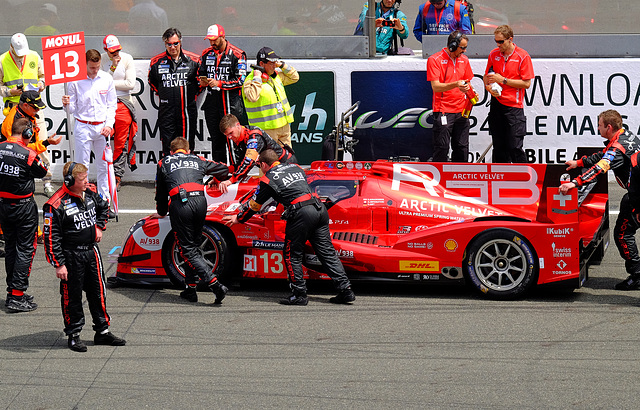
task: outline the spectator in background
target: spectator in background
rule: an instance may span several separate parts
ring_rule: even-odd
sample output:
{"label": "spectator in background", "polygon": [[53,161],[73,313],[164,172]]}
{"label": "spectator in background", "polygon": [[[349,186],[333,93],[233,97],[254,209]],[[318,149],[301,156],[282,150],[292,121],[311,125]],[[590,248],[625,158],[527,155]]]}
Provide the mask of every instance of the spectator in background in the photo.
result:
{"label": "spectator in background", "polygon": [[30,36],[50,36],[58,34],[59,32],[55,26],[58,21],[57,7],[50,3],[43,4],[38,13],[38,24],[29,27],[25,29],[24,34]]}
{"label": "spectator in background", "polygon": [[261,128],[282,146],[286,145],[291,147],[291,130],[290,125],[293,121],[293,113],[285,91],[285,86],[296,82],[300,79],[297,70],[281,61],[279,56],[270,47],[262,47],[257,54],[257,65],[244,81],[242,92],[248,119],[250,125]]}
{"label": "spectator in background", "polygon": [[418,41],[422,42],[422,35],[449,34],[457,29],[464,34],[472,34],[472,28],[467,9],[460,1],[455,0],[431,0],[419,6],[418,12],[413,30],[414,35]]}
{"label": "spectator in background", "polygon": [[452,151],[451,161],[456,162],[468,162],[469,134],[470,125],[469,119],[461,115],[467,103],[465,94],[470,88],[469,82],[474,76],[468,59],[464,54],[467,48],[468,40],[467,36],[456,30],[449,35],[446,47],[439,52],[431,55],[427,62],[427,80],[431,82],[433,93],[433,162],[447,162],[450,144]]}
{"label": "spectator in background", "polygon": [[128,18],[129,22],[129,31],[135,34],[153,34],[169,27],[167,15],[164,9],[160,7],[152,0],[135,0],[135,5],[130,9]]}
{"label": "spectator in background", "polygon": [[[0,56],[0,93],[4,101],[3,115],[7,116],[11,109],[18,104],[23,91],[33,90],[40,93],[45,89],[44,74],[44,65],[38,53],[29,49],[29,45],[26,36],[22,33],[17,33],[12,36],[9,50]],[[44,194],[49,197],[56,191],[51,184],[51,174],[49,171],[42,180],[44,185]],[[47,126],[44,115],[42,114],[35,116],[38,129],[43,131],[42,135],[46,135]],[[49,158],[46,150],[38,155],[45,165],[49,167]]]}
{"label": "spectator in background", "polygon": [[[497,47],[489,55],[484,77],[485,88],[491,93],[490,111],[488,118],[488,123],[493,145],[492,162],[507,163],[526,163],[527,161],[523,148],[523,143],[526,132],[526,118],[523,110],[525,90],[529,88],[534,77],[533,65],[529,54],[524,50],[516,46],[513,40],[513,30],[507,25],[500,25],[494,32],[494,37]],[[494,86],[499,84],[500,88]]]}
{"label": "spectator in background", "polygon": [[197,119],[197,112],[196,99],[201,90],[197,76],[200,65],[200,59],[198,55],[181,49],[181,32],[175,28],[169,28],[164,33],[162,37],[165,44],[166,51],[153,57],[150,62],[148,77],[148,81],[153,92],[158,95],[159,100],[158,119],[163,155],[169,155],[171,141],[178,137],[184,137],[189,141],[190,150],[194,150]]}
{"label": "spectator in background", "polygon": [[113,140],[114,144],[113,151],[114,171],[118,191],[125,171],[125,164],[127,164],[132,172],[137,168],[135,152],[135,138],[138,128],[131,93],[136,83],[136,74],[134,61],[131,55],[122,51],[122,47],[117,37],[113,35],[107,35],[103,40],[103,48],[106,52],[101,55],[102,70],[112,76],[117,98],[117,106],[115,119]]}
{"label": "spectator in background", "polygon": [[[228,114],[233,114],[239,118],[244,118],[244,105],[242,97],[242,86],[246,77],[247,63],[246,53],[226,40],[224,28],[220,25],[214,24],[209,27],[205,39],[210,41],[210,47],[205,49],[201,57],[201,63],[198,73],[201,87],[207,87],[207,97],[202,105],[208,130],[211,137],[212,149],[212,159],[218,162],[227,163],[227,140],[225,136],[220,130],[219,124],[222,117]],[[228,163],[233,163],[234,159],[230,157]],[[232,151],[229,147],[230,156]]]}
{"label": "spectator in background", "polygon": [[[408,27],[405,14],[399,10],[399,3],[395,0],[382,0],[378,3],[375,3],[376,7],[375,14],[376,38],[376,52],[383,54],[393,54],[398,51],[394,44],[394,38],[396,35],[403,40],[408,37]],[[366,2],[359,17],[359,21],[355,31],[354,35],[364,35],[364,24],[368,9],[368,5]]]}

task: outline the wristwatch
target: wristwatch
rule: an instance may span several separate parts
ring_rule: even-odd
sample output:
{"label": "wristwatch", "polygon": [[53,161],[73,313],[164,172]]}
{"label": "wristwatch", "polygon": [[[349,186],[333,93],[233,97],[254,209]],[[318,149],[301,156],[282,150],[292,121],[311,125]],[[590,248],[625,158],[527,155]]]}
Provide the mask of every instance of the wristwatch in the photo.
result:
{"label": "wristwatch", "polygon": [[505,84],[506,86],[507,82],[507,78],[505,77],[503,77],[503,84]]}

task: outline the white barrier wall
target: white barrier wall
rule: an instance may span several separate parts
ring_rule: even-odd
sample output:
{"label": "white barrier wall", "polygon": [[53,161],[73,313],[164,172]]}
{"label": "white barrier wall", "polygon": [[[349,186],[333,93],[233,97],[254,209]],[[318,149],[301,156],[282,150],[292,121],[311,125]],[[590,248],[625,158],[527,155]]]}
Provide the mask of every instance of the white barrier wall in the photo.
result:
{"label": "white barrier wall", "polygon": [[[525,138],[525,148],[532,163],[560,163],[573,158],[577,146],[601,146],[603,141],[597,130],[597,115],[605,109],[616,109],[622,114],[626,125],[633,133],[639,133],[640,117],[635,115],[640,98],[640,58],[616,59],[533,59],[536,78],[527,92],[525,110],[529,135]],[[315,107],[326,110],[335,110],[336,117],[351,105],[351,73],[371,71],[384,72],[386,78],[395,79],[405,71],[425,72],[426,60],[416,57],[395,57],[367,60],[288,60],[301,74],[302,82],[306,72],[327,71],[335,73],[335,107]],[[154,179],[160,143],[156,125],[157,113],[147,83],[148,60],[138,60],[136,66],[139,85],[135,88],[137,113],[140,128],[137,143],[139,169],[132,173],[128,171],[124,178],[129,181],[148,181]],[[486,121],[488,97],[479,78],[473,78],[472,84],[480,95],[481,102],[473,109],[470,148],[475,159],[483,152],[490,142]],[[43,112],[49,121],[49,134],[55,131],[66,135],[66,116],[61,107],[62,85],[55,85],[48,88],[46,96],[47,109]],[[61,145],[51,148],[52,170],[55,180],[61,180],[62,165],[72,158],[66,137]],[[397,100],[379,100],[380,105],[393,105],[396,101],[409,99],[416,112],[429,112],[431,105],[430,97],[418,95],[396,95]],[[199,127],[203,134],[195,149],[205,156],[209,155],[210,145],[202,111],[199,111]],[[403,127],[430,128],[430,123],[420,125],[416,115],[404,118]],[[484,73],[486,60],[471,60],[473,71],[479,77]],[[369,85],[373,88],[386,86],[385,82]],[[297,106],[295,116],[300,116],[302,108]],[[317,84],[318,88],[332,86],[325,84]]]}

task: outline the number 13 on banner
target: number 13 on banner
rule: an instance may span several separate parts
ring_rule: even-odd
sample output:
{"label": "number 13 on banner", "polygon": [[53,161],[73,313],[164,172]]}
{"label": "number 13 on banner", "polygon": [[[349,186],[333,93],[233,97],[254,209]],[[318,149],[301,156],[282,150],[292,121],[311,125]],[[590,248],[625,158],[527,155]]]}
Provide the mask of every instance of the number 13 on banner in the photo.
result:
{"label": "number 13 on banner", "polygon": [[75,33],[65,34],[42,38],[42,45],[45,76],[45,83],[49,85],[74,81],[87,78],[86,67],[85,46],[84,35],[83,31]]}

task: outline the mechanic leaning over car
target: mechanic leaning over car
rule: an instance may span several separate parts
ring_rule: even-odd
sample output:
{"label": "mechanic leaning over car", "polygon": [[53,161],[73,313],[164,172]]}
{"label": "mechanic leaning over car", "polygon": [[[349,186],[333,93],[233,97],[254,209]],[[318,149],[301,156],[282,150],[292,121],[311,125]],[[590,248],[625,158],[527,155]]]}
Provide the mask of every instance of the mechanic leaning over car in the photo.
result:
{"label": "mechanic leaning over car", "polygon": [[36,239],[39,216],[36,203],[33,195],[35,188],[34,178],[41,178],[47,174],[48,168],[40,159],[35,151],[26,146],[34,134],[30,121],[25,118],[20,118],[12,122],[11,135],[6,142],[0,143],[0,223],[4,231],[6,255],[5,260],[7,291],[5,305],[11,312],[23,312],[37,309],[37,304],[33,302],[33,297],[25,293],[28,287],[31,268],[36,249]]}
{"label": "mechanic leaning over car", "polygon": [[356,300],[348,278],[332,244],[329,229],[329,218],[327,210],[316,194],[312,194],[305,172],[296,164],[281,164],[275,151],[268,149],[259,154],[258,163],[264,175],[250,200],[243,203],[238,214],[225,216],[222,220],[228,224],[244,223],[254,214],[272,197],[286,207],[282,217],[286,222],[283,254],[292,292],[289,297],[280,302],[286,305],[307,305],[308,301],[306,284],[303,275],[302,265],[305,243],[309,240],[323,266],[325,272],[330,276],[339,292],[337,296],[330,298],[330,302],[340,304],[348,304]]}
{"label": "mechanic leaning over car", "polygon": [[204,192],[203,178],[207,175],[211,175],[218,181],[229,179],[229,168],[224,164],[208,160],[190,153],[188,141],[183,137],[178,137],[171,141],[170,154],[159,161],[156,178],[156,194],[155,198],[157,213],[151,217],[160,218],[165,217],[169,210],[171,226],[175,233],[180,252],[185,261],[185,282],[186,288],[180,293],[181,297],[191,302],[197,302],[196,281],[196,275],[209,287],[216,297],[214,304],[220,304],[228,291],[227,287],[220,283],[216,275],[207,264],[199,248],[200,239],[205,221],[207,208],[207,202]]}
{"label": "mechanic leaning over car", "polygon": [[228,191],[228,186],[236,182],[246,176],[255,164],[259,154],[267,149],[271,149],[275,151],[278,156],[278,161],[283,164],[298,163],[292,148],[285,144],[281,145],[260,128],[252,126],[245,127],[240,124],[236,116],[232,114],[228,114],[221,119],[219,127],[221,132],[230,140],[235,144],[235,154],[229,154],[233,157],[242,158],[238,163],[232,162],[236,166],[231,179],[219,183],[219,188],[223,194]]}
{"label": "mechanic leaning over car", "polygon": [[[616,110],[607,110],[598,115],[598,130],[601,136],[608,141],[606,147],[601,151],[588,156],[584,156],[578,160],[570,160],[566,162],[567,170],[573,169],[577,167],[585,167],[589,169],[568,183],[563,183],[559,188],[559,193],[566,194],[570,189],[584,185],[596,180],[599,175],[604,175],[611,168],[619,184],[624,188],[635,191],[640,187],[628,188],[631,168],[631,157],[640,147],[640,139],[629,131],[623,128],[623,121],[621,116]],[[625,267],[630,276],[623,281],[615,285],[616,290],[632,290],[640,287],[640,260],[634,235],[638,227],[637,212],[629,199],[629,193],[625,193],[621,200],[619,213],[614,230],[614,240],[620,254],[625,261]]]}
{"label": "mechanic leaning over car", "polygon": [[127,342],[109,332],[110,318],[106,308],[106,285],[101,255],[98,246],[108,221],[109,203],[93,190],[89,188],[87,167],[81,163],[67,162],[63,168],[64,183],[43,206],[44,224],[44,242],[47,261],[55,267],[56,275],[60,280],[61,306],[65,333],[68,337],[68,347],[75,352],[87,352],[87,345],[78,337],[85,323],[82,295],[84,289],[93,321],[94,345],[124,346]]}

